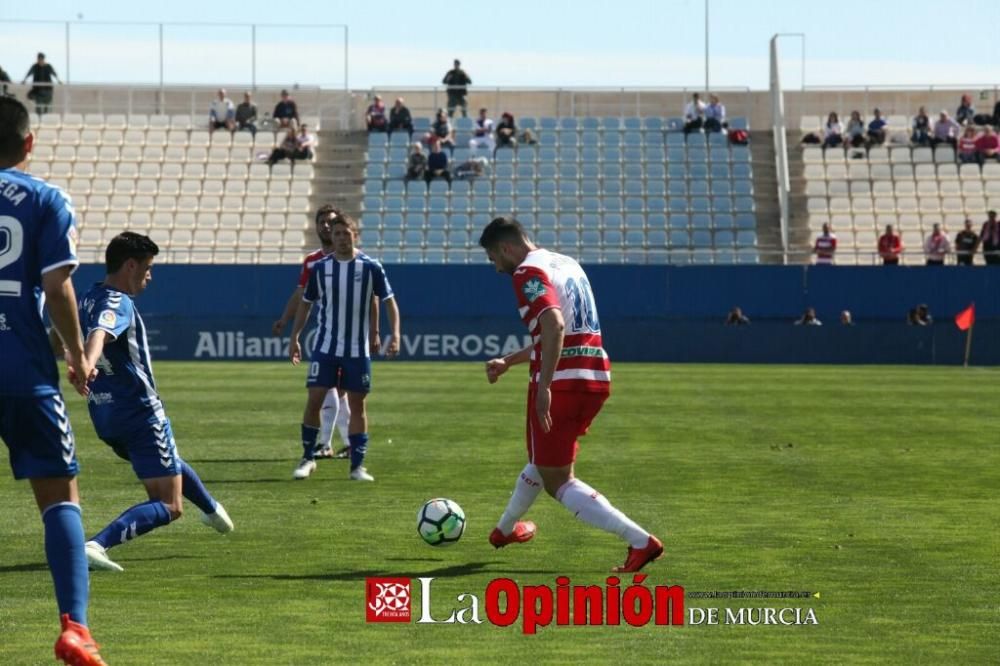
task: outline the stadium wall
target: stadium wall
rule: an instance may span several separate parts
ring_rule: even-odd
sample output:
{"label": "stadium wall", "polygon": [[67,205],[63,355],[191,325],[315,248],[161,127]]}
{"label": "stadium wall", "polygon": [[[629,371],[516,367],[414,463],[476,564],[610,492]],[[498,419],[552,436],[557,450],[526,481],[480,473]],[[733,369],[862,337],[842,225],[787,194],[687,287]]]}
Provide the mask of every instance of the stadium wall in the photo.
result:
{"label": "stadium wall", "polygon": [[[927,268],[735,266],[696,267],[606,265],[587,267],[596,295],[607,346],[613,360],[662,362],[861,363],[960,364],[966,339],[950,319],[971,302],[977,303],[977,318],[972,355],[974,364],[1000,365],[1000,271],[984,268]],[[271,337],[270,330],[295,284],[298,269],[292,266],[161,266],[154,269],[154,280],[139,302],[157,359],[285,359],[287,338]],[[404,323],[403,357],[412,359],[475,360],[515,349],[526,343],[525,333],[517,318],[509,278],[494,274],[486,264],[463,266],[393,265],[386,269],[398,297]],[[931,327],[909,327],[904,323],[908,309],[923,302],[939,320]],[[753,321],[751,327],[727,328],[721,324],[728,310],[738,304]],[[78,292],[103,276],[100,266],[86,265],[75,275]],[[807,306],[815,307],[824,327],[795,327],[791,323]],[[840,310],[849,309],[858,324],[848,329],[837,324]]]}

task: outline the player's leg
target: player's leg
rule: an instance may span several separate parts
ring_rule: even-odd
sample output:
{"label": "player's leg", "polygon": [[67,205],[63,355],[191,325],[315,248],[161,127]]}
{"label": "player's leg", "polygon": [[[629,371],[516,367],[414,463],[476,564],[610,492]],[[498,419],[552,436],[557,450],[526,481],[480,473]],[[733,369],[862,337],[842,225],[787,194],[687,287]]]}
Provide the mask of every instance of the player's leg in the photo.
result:
{"label": "player's leg", "polygon": [[349,438],[350,432],[350,424],[351,410],[347,392],[343,390],[338,390],[340,402],[336,422],[337,428],[341,438],[342,446],[336,455],[345,458],[349,456],[350,444]]}
{"label": "player's leg", "polygon": [[368,433],[365,399],[371,388],[371,361],[367,358],[352,358],[343,360],[342,387],[346,390],[350,413],[349,429],[350,457],[350,470],[349,478],[353,480],[370,481],[374,480],[364,466],[364,462],[369,438]]}
{"label": "player's leg", "polygon": [[526,443],[529,462],[520,473],[516,482],[510,499],[494,530],[490,533],[489,540],[495,548],[501,548],[511,543],[523,543],[532,539],[536,529],[533,522],[519,520],[530,508],[537,498],[543,487],[543,482],[538,470],[532,461],[532,450],[530,410],[534,407],[534,392],[529,388],[527,405],[528,413],[526,420]]}
{"label": "player's leg", "polygon": [[319,450],[315,457],[326,458],[333,457],[332,446],[333,432],[339,418],[340,397],[336,389],[330,389],[327,393],[322,404],[320,412],[320,429],[317,438],[317,446]]}
{"label": "player's leg", "polygon": [[337,378],[340,372],[340,366],[338,360],[328,357],[320,357],[310,361],[307,382],[307,399],[303,414],[301,429],[301,438],[303,449],[303,456],[293,473],[293,478],[299,480],[307,479],[316,468],[315,458],[318,451],[317,439],[319,435],[321,423],[321,412],[324,402],[331,390],[337,386]]}

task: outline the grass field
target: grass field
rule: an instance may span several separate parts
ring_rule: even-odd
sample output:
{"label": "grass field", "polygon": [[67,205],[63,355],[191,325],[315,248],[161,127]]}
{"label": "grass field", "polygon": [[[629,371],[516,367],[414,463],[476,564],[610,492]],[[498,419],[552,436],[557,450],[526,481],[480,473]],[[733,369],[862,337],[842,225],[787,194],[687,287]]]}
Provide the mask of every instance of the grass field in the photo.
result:
{"label": "grass field", "polygon": [[[615,538],[587,527],[544,495],[528,515],[540,525],[534,543],[495,551],[485,542],[524,462],[523,421],[524,380],[515,372],[491,388],[478,364],[379,363],[370,405],[370,466],[376,484],[348,483],[345,461],[323,461],[310,481],[293,482],[305,371],[283,364],[161,363],[155,369],[181,451],[233,517],[237,531],[223,538],[199,523],[194,506],[181,521],[111,551],[126,573],[92,575],[91,625],[110,664],[565,663],[997,663],[1000,658],[1000,501],[1000,372],[943,368],[616,365],[614,394],[583,444],[577,474],[665,541],[667,556],[647,569],[647,584],[679,584],[689,591],[809,590],[821,596],[804,600],[687,599],[689,607],[813,607],[818,626],[548,627],[529,637],[519,627],[364,623],[366,576],[434,576],[434,614],[446,617],[461,592],[482,594],[491,579],[509,576],[524,584],[550,584],[565,574],[576,584],[600,584],[626,552]],[[56,632],[54,600],[42,550],[42,529],[27,486],[0,476],[0,664],[48,664]],[[70,398],[81,461],[84,520],[88,536],[144,495],[130,468],[94,437],[82,399]],[[470,520],[464,540],[447,550],[424,546],[415,533],[415,513],[424,499],[447,496],[462,504]]]}

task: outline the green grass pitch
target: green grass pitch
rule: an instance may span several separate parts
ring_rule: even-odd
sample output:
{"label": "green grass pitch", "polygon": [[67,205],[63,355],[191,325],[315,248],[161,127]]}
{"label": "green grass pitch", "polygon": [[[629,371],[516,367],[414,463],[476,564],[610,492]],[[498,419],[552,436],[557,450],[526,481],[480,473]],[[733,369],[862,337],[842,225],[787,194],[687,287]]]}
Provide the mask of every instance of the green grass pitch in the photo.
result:
{"label": "green grass pitch", "polygon": [[[615,365],[614,394],[583,443],[576,472],[638,522],[664,538],[666,557],[647,568],[647,584],[680,584],[688,591],[809,590],[821,595],[807,600],[686,599],[687,607],[812,607],[818,626],[542,627],[535,636],[490,625],[365,624],[366,576],[434,576],[434,614],[446,617],[461,592],[483,596],[489,580],[509,576],[524,584],[550,584],[561,574],[578,584],[600,584],[626,552],[616,538],[585,526],[544,494],[529,514],[540,527],[535,542],[496,551],[485,542],[525,461],[523,433],[524,374],[515,369],[496,386],[487,385],[480,364],[378,362],[369,406],[373,484],[348,483],[345,461],[323,461],[308,482],[290,480],[297,458],[305,370],[284,364],[162,362],[155,368],[181,452],[230,511],[237,531],[224,538],[202,525],[193,506],[182,520],[112,551],[125,574],[93,573],[90,622],[108,662],[115,665],[518,663],[995,663],[1000,653],[1000,573],[1000,375],[994,370],[951,368]],[[27,485],[0,474],[0,663],[48,664],[56,635],[56,612],[42,546],[42,528]],[[83,471],[80,478],[87,536],[145,495],[129,468],[95,438],[81,398],[69,398]],[[446,496],[460,503],[470,520],[462,542],[445,550],[425,546],[415,533],[415,512],[425,499]]]}

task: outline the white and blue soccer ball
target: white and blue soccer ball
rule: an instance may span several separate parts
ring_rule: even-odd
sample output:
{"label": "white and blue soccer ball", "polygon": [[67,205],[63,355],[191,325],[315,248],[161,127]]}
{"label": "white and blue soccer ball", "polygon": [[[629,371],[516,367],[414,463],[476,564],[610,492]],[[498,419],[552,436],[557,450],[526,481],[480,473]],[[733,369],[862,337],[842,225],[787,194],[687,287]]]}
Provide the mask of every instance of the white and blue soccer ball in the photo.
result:
{"label": "white and blue soccer ball", "polygon": [[419,511],[417,518],[417,532],[426,543],[432,546],[447,546],[456,543],[463,535],[466,525],[466,518],[463,510],[457,503],[452,500],[444,498],[436,498],[426,501]]}

